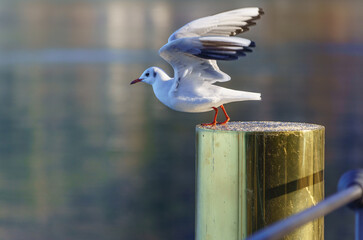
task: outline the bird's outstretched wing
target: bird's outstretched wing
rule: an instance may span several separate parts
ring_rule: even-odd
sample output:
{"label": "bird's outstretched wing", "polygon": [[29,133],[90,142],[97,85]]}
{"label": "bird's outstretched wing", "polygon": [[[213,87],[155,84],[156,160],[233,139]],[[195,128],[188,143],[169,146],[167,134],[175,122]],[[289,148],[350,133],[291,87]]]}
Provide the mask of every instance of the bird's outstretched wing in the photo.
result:
{"label": "bird's outstretched wing", "polygon": [[175,86],[175,91],[183,82],[187,81],[190,86],[200,85],[206,82],[211,84],[218,81],[222,82],[230,80],[230,76],[220,70],[217,65],[216,60],[234,60],[252,51],[250,47],[254,47],[254,42],[247,39],[232,37],[227,37],[212,36],[208,37],[197,37],[183,38],[172,41],[163,46],[159,51],[160,56],[173,66],[174,70]]}
{"label": "bird's outstretched wing", "polygon": [[211,36],[233,36],[243,32],[248,31],[250,26],[257,24],[253,21],[260,18],[263,13],[262,9],[254,7],[252,8],[243,8],[229,11],[210,16],[205,17],[197,19],[185,25],[173,33],[169,38],[169,42],[173,41],[177,39],[188,37]]}
{"label": "bird's outstretched wing", "polygon": [[173,90],[177,90],[184,85],[191,87],[196,87],[199,85],[206,83],[212,84],[216,82],[224,82],[230,80],[230,76],[220,70],[217,64],[216,60],[234,60],[241,56],[245,56],[247,52],[252,52],[251,47],[255,47],[254,42],[249,40],[232,36],[248,30],[248,27],[255,24],[253,21],[257,19],[263,13],[261,9],[257,8],[242,8],[195,20],[187,24],[175,32],[170,36],[167,44],[162,47],[159,51],[160,56],[172,65],[174,69],[174,86]]}

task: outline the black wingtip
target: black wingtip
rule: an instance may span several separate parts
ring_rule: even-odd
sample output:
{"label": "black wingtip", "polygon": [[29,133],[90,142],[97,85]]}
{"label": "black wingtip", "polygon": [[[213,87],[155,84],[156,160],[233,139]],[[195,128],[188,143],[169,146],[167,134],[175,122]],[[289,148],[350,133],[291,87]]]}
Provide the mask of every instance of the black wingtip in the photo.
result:
{"label": "black wingtip", "polygon": [[234,55],[229,55],[213,53],[204,52],[196,55],[195,56],[205,59],[211,60],[222,60],[229,61],[238,59],[238,56]]}
{"label": "black wingtip", "polygon": [[242,57],[246,56],[246,53],[242,50],[243,51],[238,51],[237,54],[238,57]]}
{"label": "black wingtip", "polygon": [[256,47],[256,45],[254,41],[251,41],[250,45],[247,47]]}
{"label": "black wingtip", "polygon": [[265,13],[262,8],[259,8],[259,13],[260,15],[264,15]]}
{"label": "black wingtip", "polygon": [[248,26],[252,26],[256,25],[256,23],[252,21],[254,20],[253,19],[246,21],[247,25]]}

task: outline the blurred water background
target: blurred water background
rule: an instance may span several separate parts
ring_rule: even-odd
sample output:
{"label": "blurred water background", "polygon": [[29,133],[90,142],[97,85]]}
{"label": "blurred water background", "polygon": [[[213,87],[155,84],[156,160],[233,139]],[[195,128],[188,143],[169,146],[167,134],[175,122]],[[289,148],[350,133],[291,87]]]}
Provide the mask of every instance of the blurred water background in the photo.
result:
{"label": "blurred water background", "polygon": [[[294,121],[322,124],[326,127],[326,195],[334,194],[339,176],[346,170],[363,166],[363,78],[363,0],[316,0],[294,1],[288,0],[234,1],[148,0],[128,1],[23,1],[1,0],[0,6],[0,239],[90,239],[144,239],[194,239],[194,128],[196,124],[210,121],[214,113],[193,114],[174,112],[157,101],[150,86],[143,84],[129,85],[130,81],[137,78],[149,65],[162,67],[172,74],[171,69],[156,53],[173,31],[193,19],[236,8],[254,6],[262,7],[266,13],[250,31],[240,36],[256,41],[257,47],[253,53],[238,61],[219,64],[233,78],[222,86],[241,90],[261,92],[263,101],[234,103],[226,106],[232,120],[259,120]],[[343,209],[326,217],[325,224],[326,239],[352,239],[354,235],[354,219],[351,210]]]}

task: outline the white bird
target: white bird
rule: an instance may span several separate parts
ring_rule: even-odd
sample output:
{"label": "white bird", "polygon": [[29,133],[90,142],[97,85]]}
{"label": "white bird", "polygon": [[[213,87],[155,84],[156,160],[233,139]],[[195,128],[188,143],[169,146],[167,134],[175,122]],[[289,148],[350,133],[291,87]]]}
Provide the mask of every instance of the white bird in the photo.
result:
{"label": "white bird", "polygon": [[[260,93],[233,90],[214,85],[217,82],[225,82],[231,80],[230,76],[220,70],[217,64],[216,60],[235,60],[247,53],[253,51],[249,48],[255,46],[253,41],[233,36],[246,31],[247,31],[249,26],[255,25],[254,20],[259,19],[263,12],[261,8],[242,8],[202,18],[193,21],[180,28],[170,36],[167,43],[159,51],[159,55],[170,64],[171,64],[174,70],[174,78],[169,77],[163,70],[157,67],[151,67],[145,70],[142,75],[130,83],[144,82],[152,85],[156,97],[165,105],[174,110],[184,112],[204,112],[214,110],[215,113],[213,122],[201,125],[210,125],[223,124],[227,123],[230,119],[223,105],[232,102],[250,100],[261,100]],[[226,120],[222,122],[217,122],[218,106],[223,110]]]}

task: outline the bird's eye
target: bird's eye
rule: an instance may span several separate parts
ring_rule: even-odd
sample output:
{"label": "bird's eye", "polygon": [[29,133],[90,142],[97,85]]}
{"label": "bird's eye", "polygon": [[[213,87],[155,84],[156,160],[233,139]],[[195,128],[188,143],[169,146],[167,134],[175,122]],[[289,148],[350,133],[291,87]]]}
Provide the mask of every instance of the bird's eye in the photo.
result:
{"label": "bird's eye", "polygon": [[148,77],[149,77],[149,73],[146,73],[145,76]]}

